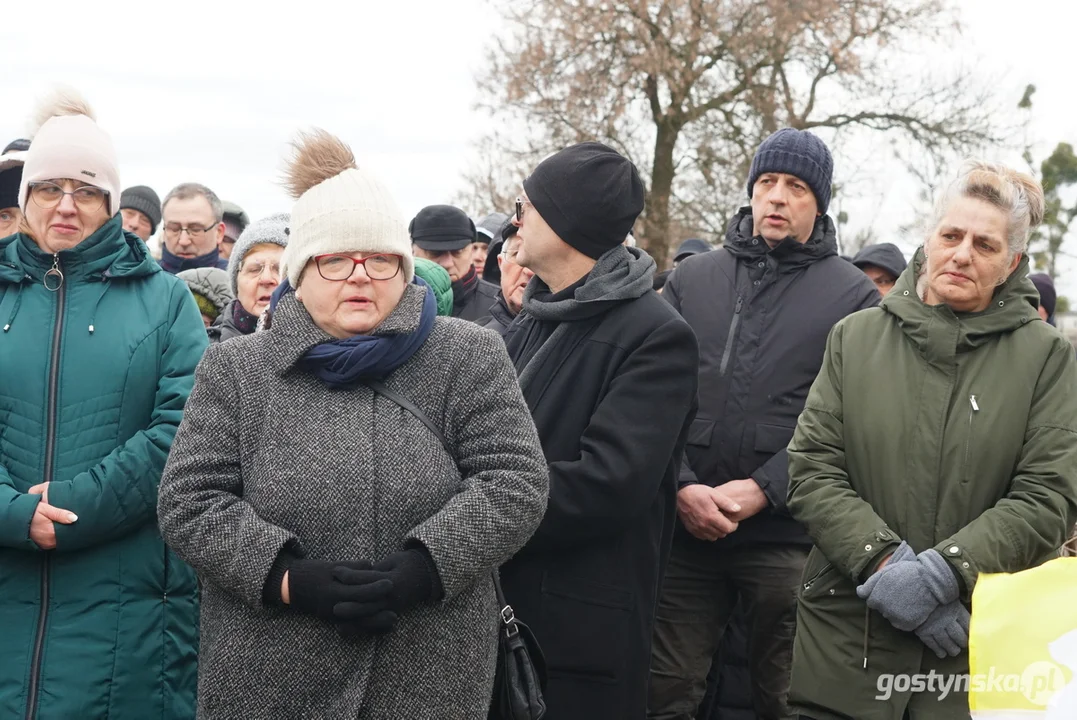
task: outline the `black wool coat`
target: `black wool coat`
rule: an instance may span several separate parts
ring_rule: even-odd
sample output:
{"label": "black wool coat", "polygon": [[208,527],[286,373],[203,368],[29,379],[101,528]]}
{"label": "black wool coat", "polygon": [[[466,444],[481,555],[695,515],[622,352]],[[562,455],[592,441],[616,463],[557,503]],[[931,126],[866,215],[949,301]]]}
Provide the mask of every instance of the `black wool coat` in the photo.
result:
{"label": "black wool coat", "polygon": [[[695,337],[683,319],[651,289],[640,297],[609,305],[601,313],[572,322],[572,330],[558,339],[552,352],[523,390],[537,427],[550,473],[550,495],[544,520],[530,542],[501,570],[504,590],[518,617],[532,627],[549,665],[548,716],[560,720],[608,718],[641,720],[645,717],[652,630],[657,596],[674,529],[676,480],[696,399],[698,352]],[[528,332],[535,319],[524,312],[509,329],[506,338],[512,356],[514,332]]]}

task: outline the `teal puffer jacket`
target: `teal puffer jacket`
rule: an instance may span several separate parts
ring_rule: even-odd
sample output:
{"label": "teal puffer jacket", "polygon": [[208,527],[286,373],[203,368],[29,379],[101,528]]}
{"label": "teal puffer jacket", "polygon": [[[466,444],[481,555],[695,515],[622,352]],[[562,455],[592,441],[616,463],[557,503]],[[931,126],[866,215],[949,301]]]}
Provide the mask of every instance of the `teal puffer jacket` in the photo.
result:
{"label": "teal puffer jacket", "polygon": [[[119,215],[73,249],[49,256],[22,233],[0,240],[0,629],[0,718],[193,718],[198,632],[197,582],[194,573],[164,546],[156,525],[157,487],[207,338],[199,312],[183,281],[161,271],[140,239],[122,230]],[[56,526],[57,549],[43,552],[27,536],[39,496],[26,493],[32,485],[49,481],[49,503],[76,513],[76,524]],[[62,285],[51,291],[43,282],[54,264],[63,275]]]}

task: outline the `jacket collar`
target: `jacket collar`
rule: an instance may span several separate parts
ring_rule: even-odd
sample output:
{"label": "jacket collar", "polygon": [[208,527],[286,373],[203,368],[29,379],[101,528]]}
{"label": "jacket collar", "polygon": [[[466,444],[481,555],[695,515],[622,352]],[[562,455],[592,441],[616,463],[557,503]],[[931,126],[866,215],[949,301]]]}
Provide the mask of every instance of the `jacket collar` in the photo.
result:
{"label": "jacket collar", "polygon": [[[270,348],[269,361],[272,370],[279,375],[286,374],[313,346],[336,339],[317,326],[305,308],[292,291],[283,295],[275,308],[271,327],[266,333]],[[425,295],[429,290],[425,287],[410,282],[399,303],[389,314],[370,334],[375,336],[412,333],[419,329]]]}
{"label": "jacket collar", "polygon": [[929,306],[918,296],[916,283],[926,257],[922,246],[916,252],[912,262],[899,278],[893,289],[881,304],[882,309],[894,317],[903,331],[929,361],[937,361],[947,365],[959,353],[976,349],[997,335],[1012,331],[1039,318],[1035,311],[1038,295],[1034,285],[1028,278],[1029,263],[1026,255],[1003,285],[996,289],[991,303],[986,310],[976,313],[955,312],[947,305]]}
{"label": "jacket collar", "polygon": [[792,238],[787,238],[772,249],[761,237],[753,235],[754,224],[751,207],[747,206],[740,209],[727,226],[726,240],[723,247],[739,259],[750,261],[766,258],[776,263],[779,272],[786,272],[805,267],[829,256],[837,254],[837,237],[835,225],[829,215],[823,215],[816,220],[811,237],[803,244]]}
{"label": "jacket collar", "polygon": [[[58,253],[62,271],[67,278],[80,278],[95,277],[101,279],[130,278],[147,276],[160,271],[144,243],[136,236],[123,230],[121,216],[117,215],[75,247]],[[44,251],[27,235],[20,233],[7,239],[6,243],[0,244],[0,282],[20,282],[27,277],[36,282],[42,281],[44,275],[53,265],[54,255]]]}

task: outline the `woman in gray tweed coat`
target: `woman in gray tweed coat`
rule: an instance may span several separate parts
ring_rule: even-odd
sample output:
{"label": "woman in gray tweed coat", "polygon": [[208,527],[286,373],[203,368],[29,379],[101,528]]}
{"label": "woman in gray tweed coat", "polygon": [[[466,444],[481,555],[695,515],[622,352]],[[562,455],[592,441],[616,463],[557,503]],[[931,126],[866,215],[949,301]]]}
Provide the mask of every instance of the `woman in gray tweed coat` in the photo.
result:
{"label": "woman in gray tweed coat", "polygon": [[[159,491],[159,526],[170,547],[197,570],[203,582],[198,708],[200,718],[349,718],[399,720],[486,718],[494,678],[498,613],[490,573],[527,542],[546,509],[548,478],[540,443],[500,337],[467,322],[437,316],[432,292],[415,280],[406,225],[389,195],[371,175],[356,168],[350,150],[334,137],[318,132],[300,138],[288,175],[296,202],[271,329],[210,347],[200,365]],[[436,436],[412,414],[363,383],[371,377],[408,398],[441,429],[453,451],[450,457]]]}

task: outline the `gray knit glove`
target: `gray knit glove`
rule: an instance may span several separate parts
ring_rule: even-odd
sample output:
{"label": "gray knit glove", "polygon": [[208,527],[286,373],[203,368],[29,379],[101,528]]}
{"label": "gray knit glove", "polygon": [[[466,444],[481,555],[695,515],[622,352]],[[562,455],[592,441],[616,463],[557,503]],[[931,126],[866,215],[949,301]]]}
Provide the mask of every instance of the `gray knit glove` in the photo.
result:
{"label": "gray knit glove", "polygon": [[[896,561],[892,558],[886,566],[872,575],[857,591],[859,597],[867,600],[868,607],[879,612],[897,629],[911,631],[923,624],[937,607],[957,600],[960,590],[956,576],[945,559],[936,551],[932,549],[920,553],[914,561]],[[898,556],[908,544],[903,542],[893,557]]]}
{"label": "gray knit glove", "polygon": [[922,642],[941,659],[948,656],[956,657],[968,646],[970,614],[963,604],[956,600],[945,605],[941,605],[929,615],[927,619],[915,632]]}

